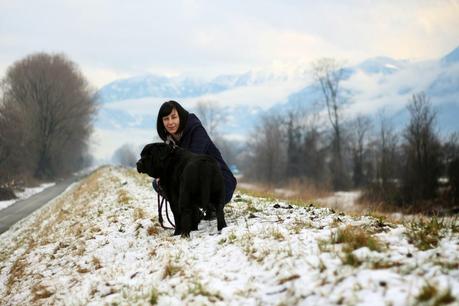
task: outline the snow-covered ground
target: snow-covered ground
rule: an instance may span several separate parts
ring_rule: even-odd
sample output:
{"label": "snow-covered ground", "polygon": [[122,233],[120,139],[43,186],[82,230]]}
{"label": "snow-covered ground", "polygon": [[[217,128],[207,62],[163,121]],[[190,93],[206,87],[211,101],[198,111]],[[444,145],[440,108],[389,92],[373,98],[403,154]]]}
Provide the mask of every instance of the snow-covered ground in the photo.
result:
{"label": "snow-covered ground", "polygon": [[[437,246],[422,250],[408,241],[408,227],[401,224],[394,225],[369,216],[353,217],[325,208],[295,206],[285,202],[268,200],[238,193],[225,209],[228,226],[218,234],[215,221],[204,221],[189,239],[171,236],[172,232],[159,227],[156,209],[156,197],[151,188],[151,179],[130,169],[110,167],[102,167],[0,236],[0,305],[211,305],[421,305],[447,305],[458,305],[459,287],[459,244],[458,223],[452,223],[441,230],[441,238]],[[351,243],[339,243],[338,234],[347,231],[368,234],[363,247],[350,247]]]}
{"label": "snow-covered ground", "polygon": [[55,185],[54,181],[53,183],[45,183],[40,185],[36,187],[26,188],[23,191],[15,193],[17,198],[12,200],[0,201],[0,211],[5,208],[17,202],[17,201],[31,197],[31,196],[44,190],[45,189]]}

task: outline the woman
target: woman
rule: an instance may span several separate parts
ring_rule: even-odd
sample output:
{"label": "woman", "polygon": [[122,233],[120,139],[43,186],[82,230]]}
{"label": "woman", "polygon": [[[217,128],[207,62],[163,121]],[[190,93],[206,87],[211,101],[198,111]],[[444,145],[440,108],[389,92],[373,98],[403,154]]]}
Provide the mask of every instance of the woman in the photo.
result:
{"label": "woman", "polygon": [[[180,147],[188,150],[194,153],[201,154],[206,154],[212,156],[218,163],[224,178],[225,186],[225,204],[229,202],[233,195],[237,182],[235,178],[222,157],[220,152],[208,135],[200,121],[194,113],[188,113],[177,101],[167,101],[162,104],[158,113],[157,122],[157,131],[160,138],[167,143],[171,142]],[[153,181],[153,187],[160,195],[164,196],[158,179]],[[214,212],[207,212],[206,219],[212,219]]]}

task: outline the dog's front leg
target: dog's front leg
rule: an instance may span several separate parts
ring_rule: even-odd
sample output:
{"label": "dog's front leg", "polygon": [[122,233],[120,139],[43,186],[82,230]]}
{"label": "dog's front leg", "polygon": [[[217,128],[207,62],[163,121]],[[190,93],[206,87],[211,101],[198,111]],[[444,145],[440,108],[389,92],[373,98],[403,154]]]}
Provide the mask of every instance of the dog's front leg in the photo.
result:
{"label": "dog's front leg", "polygon": [[192,217],[193,213],[191,205],[190,200],[186,192],[182,192],[179,200],[180,214],[180,219],[181,231],[182,237],[189,237],[192,225]]}
{"label": "dog's front leg", "polygon": [[180,235],[182,231],[181,230],[181,224],[180,211],[178,201],[179,200],[175,198],[170,200],[170,206],[174,217],[175,229],[173,236],[174,235]]}
{"label": "dog's front leg", "polygon": [[220,204],[216,207],[217,221],[217,227],[218,231],[221,231],[224,227],[228,227],[227,226],[224,216],[224,212],[223,207],[224,209],[224,204]]}

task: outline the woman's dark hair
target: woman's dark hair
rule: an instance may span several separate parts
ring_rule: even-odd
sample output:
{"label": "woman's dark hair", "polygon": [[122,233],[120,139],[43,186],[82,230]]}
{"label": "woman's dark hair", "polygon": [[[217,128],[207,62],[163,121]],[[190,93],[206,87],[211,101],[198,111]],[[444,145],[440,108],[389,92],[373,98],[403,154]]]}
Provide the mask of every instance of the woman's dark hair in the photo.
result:
{"label": "woman's dark hair", "polygon": [[157,130],[158,134],[164,142],[167,138],[168,133],[164,126],[162,118],[171,114],[171,113],[174,108],[176,109],[180,120],[179,127],[177,133],[182,132],[186,125],[188,117],[188,113],[178,102],[171,100],[172,101],[167,101],[162,104],[159,110],[157,120]]}

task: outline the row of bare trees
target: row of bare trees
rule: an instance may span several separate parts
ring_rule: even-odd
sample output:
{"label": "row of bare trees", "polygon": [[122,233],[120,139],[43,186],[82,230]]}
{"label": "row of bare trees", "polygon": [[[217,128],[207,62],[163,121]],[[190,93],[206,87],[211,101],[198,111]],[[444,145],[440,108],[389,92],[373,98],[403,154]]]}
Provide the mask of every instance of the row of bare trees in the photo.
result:
{"label": "row of bare trees", "polygon": [[42,179],[50,179],[67,175],[83,166],[87,160],[88,138],[92,129],[92,119],[96,110],[94,94],[88,83],[75,64],[64,55],[56,54],[37,53],[26,57],[12,64],[1,81],[0,112],[0,185],[10,184],[16,180],[31,177]]}
{"label": "row of bare trees", "polygon": [[318,110],[294,110],[282,115],[278,114],[265,115],[252,135],[244,168],[246,173],[250,178],[270,184],[281,184],[292,179],[304,180],[322,186],[326,185],[335,190],[343,190],[351,188],[366,188],[372,200],[388,202],[399,204],[416,202],[438,198],[446,189],[449,199],[455,202],[459,201],[458,186],[459,143],[457,133],[442,141],[436,127],[436,113],[425,93],[414,94],[409,102],[408,109],[410,117],[404,130],[396,131],[384,113],[380,114],[379,120],[372,120],[368,117],[345,118],[343,112],[350,95],[341,88],[344,73],[341,66],[331,59],[322,59],[313,65],[313,75],[322,94],[322,108]]}

